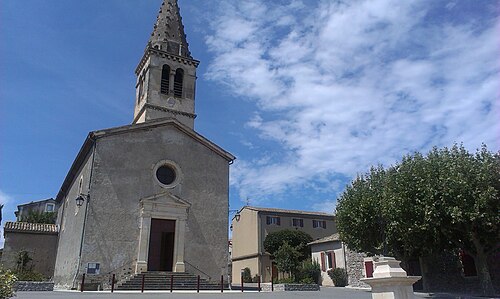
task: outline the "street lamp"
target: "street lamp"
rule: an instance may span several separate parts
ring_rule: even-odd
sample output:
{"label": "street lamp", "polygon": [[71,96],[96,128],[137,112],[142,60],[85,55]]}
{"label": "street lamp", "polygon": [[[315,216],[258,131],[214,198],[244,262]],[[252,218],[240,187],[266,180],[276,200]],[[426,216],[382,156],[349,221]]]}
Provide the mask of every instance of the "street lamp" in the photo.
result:
{"label": "street lamp", "polygon": [[80,194],[75,200],[76,200],[76,205],[79,207],[81,207],[86,199],[88,200],[89,195],[87,194],[88,195],[83,194]]}

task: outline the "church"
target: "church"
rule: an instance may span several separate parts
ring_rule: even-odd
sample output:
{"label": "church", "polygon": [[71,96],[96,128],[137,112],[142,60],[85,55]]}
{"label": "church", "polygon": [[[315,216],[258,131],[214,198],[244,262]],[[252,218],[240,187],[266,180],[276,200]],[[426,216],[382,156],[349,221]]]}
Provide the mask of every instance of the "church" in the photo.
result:
{"label": "church", "polygon": [[116,274],[118,279],[147,271],[185,272],[213,279],[227,276],[229,166],[236,157],[194,131],[196,71],[199,62],[191,56],[176,0],[165,0],[162,4],[151,36],[135,71],[137,78],[133,124],[90,132],[77,155],[57,195],[59,236],[54,274],[55,288],[77,288],[83,274],[97,283],[107,283],[110,273]]}

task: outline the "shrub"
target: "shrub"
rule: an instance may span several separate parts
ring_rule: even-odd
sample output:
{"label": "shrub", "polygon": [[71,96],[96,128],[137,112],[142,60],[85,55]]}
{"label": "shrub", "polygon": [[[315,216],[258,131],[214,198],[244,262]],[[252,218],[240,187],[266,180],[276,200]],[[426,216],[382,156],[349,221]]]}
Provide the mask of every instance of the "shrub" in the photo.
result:
{"label": "shrub", "polygon": [[312,283],[319,284],[320,282],[321,275],[321,271],[319,263],[316,261],[307,260],[302,263],[302,264],[297,274],[297,278],[296,279],[298,282],[310,284]]}
{"label": "shrub", "polygon": [[30,270],[30,271],[15,272],[15,274],[17,278],[17,280],[22,281],[45,281],[47,280],[45,276],[42,274],[38,272]]}
{"label": "shrub", "polygon": [[294,278],[290,277],[288,278],[283,278],[275,280],[275,282],[273,283],[280,284],[288,284],[295,283],[295,282]]}
{"label": "shrub", "polygon": [[49,224],[55,224],[57,215],[56,212],[45,212],[33,211],[29,211],[28,214],[21,219],[22,222],[34,223]]}
{"label": "shrub", "polygon": [[336,269],[326,271],[332,280],[336,288],[337,287],[344,287],[348,285],[348,278],[346,270],[343,268],[334,268]]}
{"label": "shrub", "polygon": [[13,296],[14,296],[13,284],[17,281],[17,279],[15,275],[9,270],[4,270],[1,266],[0,268],[0,299],[9,298]]}
{"label": "shrub", "polygon": [[316,284],[314,280],[310,277],[306,277],[302,278],[299,282],[299,283],[304,284]]}
{"label": "shrub", "polygon": [[247,267],[243,269],[243,270],[242,276],[243,282],[247,283],[251,283],[252,281],[251,270]]}
{"label": "shrub", "polygon": [[253,279],[252,277],[252,282],[254,283],[258,283],[260,278],[258,275],[254,275]]}

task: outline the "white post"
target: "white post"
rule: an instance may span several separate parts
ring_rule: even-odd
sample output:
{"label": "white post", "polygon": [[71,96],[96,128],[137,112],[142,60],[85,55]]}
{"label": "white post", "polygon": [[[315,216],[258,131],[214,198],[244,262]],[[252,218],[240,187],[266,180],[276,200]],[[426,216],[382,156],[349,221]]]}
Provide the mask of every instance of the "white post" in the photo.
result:
{"label": "white post", "polygon": [[364,282],[368,284],[372,287],[372,299],[415,299],[412,286],[415,282],[419,280],[422,276],[407,276],[407,273],[400,266],[400,262],[391,257],[381,257],[378,262],[374,262],[375,270],[372,278],[360,279]]}

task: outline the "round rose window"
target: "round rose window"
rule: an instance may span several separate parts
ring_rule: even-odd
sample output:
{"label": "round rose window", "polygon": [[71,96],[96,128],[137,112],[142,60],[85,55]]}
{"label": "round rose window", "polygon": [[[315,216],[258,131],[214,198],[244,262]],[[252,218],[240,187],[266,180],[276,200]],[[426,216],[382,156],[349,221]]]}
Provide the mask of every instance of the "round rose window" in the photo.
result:
{"label": "round rose window", "polygon": [[159,167],[158,167],[156,171],[156,176],[159,182],[165,185],[169,185],[173,183],[175,181],[176,177],[176,173],[174,169],[174,168],[169,165],[163,165]]}

